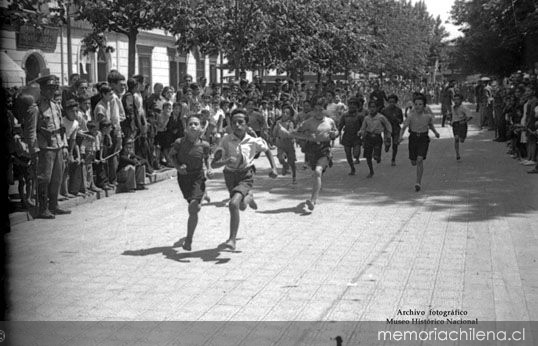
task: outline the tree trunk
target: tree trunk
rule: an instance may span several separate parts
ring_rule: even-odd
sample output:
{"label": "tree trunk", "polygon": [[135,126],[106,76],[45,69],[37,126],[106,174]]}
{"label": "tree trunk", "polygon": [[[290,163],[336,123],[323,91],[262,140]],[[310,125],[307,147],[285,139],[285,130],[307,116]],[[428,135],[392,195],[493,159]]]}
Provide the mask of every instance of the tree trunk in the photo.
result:
{"label": "tree trunk", "polygon": [[131,77],[135,75],[136,53],[136,45],[138,30],[134,29],[132,29],[128,34],[129,43],[128,44],[128,74],[127,78]]}

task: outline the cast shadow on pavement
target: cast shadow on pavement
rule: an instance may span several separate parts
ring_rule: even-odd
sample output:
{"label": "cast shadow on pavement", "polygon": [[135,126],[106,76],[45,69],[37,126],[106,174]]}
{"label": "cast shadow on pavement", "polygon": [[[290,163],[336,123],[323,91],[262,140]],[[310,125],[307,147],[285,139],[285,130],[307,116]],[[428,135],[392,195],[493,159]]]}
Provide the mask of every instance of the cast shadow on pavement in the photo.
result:
{"label": "cast shadow on pavement", "polygon": [[[375,176],[371,179],[366,179],[367,167],[364,161],[356,166],[358,174],[351,177],[347,175],[349,168],[344,159],[343,148],[339,146],[334,150],[335,164],[323,177],[323,189],[320,194],[320,199],[323,204],[340,202],[352,206],[378,206],[405,205],[422,208],[427,211],[444,213],[443,219],[453,222],[478,222],[525,214],[535,213],[538,208],[538,184],[534,176],[526,173],[528,168],[518,164],[507,156],[505,143],[492,142],[492,131],[471,131],[468,139],[462,147],[462,161],[456,162],[453,146],[454,139],[448,135],[446,127],[443,136],[439,139],[432,139],[425,166],[422,190],[418,194],[414,190],[414,182],[416,170],[408,161],[408,147],[407,138],[400,146],[396,167],[390,167],[390,153],[383,152],[381,164],[374,164]],[[311,179],[300,179],[296,190],[279,187],[280,182],[266,177],[266,170],[259,169],[256,179],[257,189],[268,191],[276,200],[287,199],[293,200],[303,195],[308,195],[311,190]],[[294,212],[295,208],[291,207],[261,213],[272,214]]]}
{"label": "cast shadow on pavement", "polygon": [[255,213],[266,214],[274,214],[289,213],[293,213],[297,214],[301,216],[306,216],[311,214],[311,212],[309,212],[305,211],[306,203],[302,202],[300,203],[294,207],[282,208],[272,210],[268,210],[258,211]]}
{"label": "cast shadow on pavement", "polygon": [[233,251],[226,249],[224,242],[215,248],[188,252],[179,252],[174,249],[182,246],[184,241],[184,237],[171,246],[155,247],[146,249],[132,250],[127,250],[122,253],[122,255],[131,256],[144,256],[160,254],[164,255],[168,259],[179,262],[186,263],[190,263],[189,258],[198,258],[205,262],[215,262],[215,264],[224,264],[229,262],[232,258],[226,258],[218,257],[223,253],[239,253],[242,251]]}

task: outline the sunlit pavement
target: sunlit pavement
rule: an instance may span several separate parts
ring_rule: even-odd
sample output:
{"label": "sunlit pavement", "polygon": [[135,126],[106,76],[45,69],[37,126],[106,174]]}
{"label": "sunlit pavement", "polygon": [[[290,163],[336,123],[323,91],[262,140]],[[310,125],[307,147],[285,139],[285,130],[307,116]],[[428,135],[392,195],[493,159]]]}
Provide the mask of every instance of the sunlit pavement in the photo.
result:
{"label": "sunlit pavement", "polygon": [[13,320],[268,320],[383,320],[396,316],[398,309],[458,309],[467,311],[467,317],[482,320],[538,320],[538,232],[538,176],[525,173],[528,169],[507,156],[505,143],[491,142],[494,132],[480,131],[473,125],[462,149],[462,162],[456,162],[451,127],[441,128],[437,119],[441,139],[432,139],[420,193],[414,192],[415,170],[408,161],[407,139],[401,144],[396,167],[390,167],[390,154],[383,154],[383,161],[375,167],[375,176],[368,180],[365,160],[358,165],[358,176],[347,176],[348,168],[341,146],[335,152],[335,166],[325,174],[320,201],[313,213],[306,212],[303,203],[310,193],[310,171],[298,170],[298,185],[292,185],[290,176],[269,179],[267,160],[262,156],[256,163],[258,170],[254,190],[259,209],[242,212],[237,252],[230,252],[218,247],[228,236],[229,213],[224,201],[228,196],[221,173],[207,183],[212,203],[203,207],[191,252],[184,251],[179,244],[186,231],[187,206],[174,178],[151,186],[149,190],[128,194],[122,194],[73,208],[73,214],[52,220],[36,220],[15,225],[6,240],[9,247],[10,303],[9,318]]}

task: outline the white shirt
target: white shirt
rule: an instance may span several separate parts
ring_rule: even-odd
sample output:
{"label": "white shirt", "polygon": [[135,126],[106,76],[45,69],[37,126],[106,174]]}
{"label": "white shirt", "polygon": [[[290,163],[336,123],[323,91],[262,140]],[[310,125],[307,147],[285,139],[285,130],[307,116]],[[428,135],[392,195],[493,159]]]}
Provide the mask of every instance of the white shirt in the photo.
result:
{"label": "white shirt", "polygon": [[222,150],[223,154],[222,156],[224,160],[231,157],[237,157],[237,162],[230,164],[226,164],[225,170],[234,171],[241,170],[252,166],[256,155],[260,152],[268,150],[268,145],[261,137],[254,138],[247,134],[246,133],[242,140],[240,139],[232,133],[233,134],[226,134],[222,139],[216,151]]}

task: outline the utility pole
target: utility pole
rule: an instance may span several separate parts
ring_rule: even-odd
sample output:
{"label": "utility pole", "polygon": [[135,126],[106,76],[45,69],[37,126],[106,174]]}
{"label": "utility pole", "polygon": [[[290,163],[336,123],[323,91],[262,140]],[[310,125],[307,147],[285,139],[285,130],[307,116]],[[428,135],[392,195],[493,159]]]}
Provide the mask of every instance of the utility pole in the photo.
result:
{"label": "utility pole", "polygon": [[70,8],[70,0],[66,1],[66,12],[65,10],[66,16],[66,20],[67,42],[67,50],[68,78],[70,78],[73,73],[72,58],[72,44],[71,29]]}

